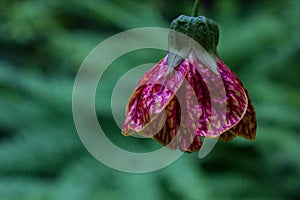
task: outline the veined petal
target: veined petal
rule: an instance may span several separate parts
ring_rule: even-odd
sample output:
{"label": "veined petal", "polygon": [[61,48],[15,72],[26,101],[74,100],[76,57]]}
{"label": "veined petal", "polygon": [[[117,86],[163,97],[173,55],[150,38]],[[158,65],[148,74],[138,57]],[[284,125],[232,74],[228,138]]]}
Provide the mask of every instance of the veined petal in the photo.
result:
{"label": "veined petal", "polygon": [[185,149],[181,147],[182,150],[185,151],[190,152],[194,152],[199,151],[202,145],[202,139],[201,141],[200,136],[195,136],[193,141],[192,144],[188,147],[190,148]]}
{"label": "veined petal", "polygon": [[197,65],[200,63],[196,63],[190,55],[188,59],[189,61],[189,68],[188,72],[186,76],[187,81],[181,91],[182,96],[185,98],[184,106],[185,112],[182,116],[186,125],[189,130],[188,132],[192,132],[193,136],[199,135],[204,136],[208,129],[208,120],[211,114],[211,101],[207,86],[201,73],[196,69],[195,65]]}
{"label": "veined petal", "polygon": [[192,51],[188,59],[190,63],[190,67],[189,72],[187,75],[187,79],[193,90],[192,92],[196,94],[197,98],[196,102],[189,100],[189,107],[191,107],[186,109],[196,112],[200,115],[196,118],[197,122],[197,130],[195,135],[205,137],[218,137],[223,131],[225,123],[226,101],[226,93],[224,89],[223,81],[221,75],[212,70],[211,67],[206,66],[204,61],[200,60],[201,58],[196,57],[197,54],[195,54]]}
{"label": "veined petal", "polygon": [[[190,70],[193,74],[191,74],[191,79],[190,83],[193,87],[198,99],[198,103],[200,107],[199,127],[197,133],[198,135],[206,137],[217,137],[237,124],[242,119],[246,112],[248,105],[247,95],[241,82],[238,78],[221,60],[216,57],[216,63],[220,74],[217,74],[208,67],[204,65],[202,61],[192,53],[189,55],[189,61],[196,71]],[[187,77],[190,76],[188,72]]]}
{"label": "veined petal", "polygon": [[181,99],[179,101],[181,109],[180,118],[180,125],[177,134],[178,145],[182,151],[193,152],[198,150],[201,148],[202,142],[197,134],[197,128],[200,123],[199,124],[199,119],[201,108],[198,106],[192,106],[194,105],[198,105],[198,101],[196,96],[197,95],[193,94],[193,89],[190,84],[186,80],[178,91],[176,95]]}
{"label": "veined petal", "polygon": [[236,75],[218,58],[217,57],[217,62],[219,69],[219,71],[223,80],[226,92],[226,122],[224,127],[223,128],[222,132],[223,132],[231,128],[240,122],[244,116],[247,110],[248,104],[248,96],[246,91],[242,83]]}
{"label": "veined petal", "polygon": [[139,132],[149,123],[157,117],[166,107],[174,95],[181,85],[184,80],[185,76],[187,72],[187,61],[183,61],[178,67],[167,74],[166,73],[168,69],[167,61],[167,56],[162,60],[149,71],[144,75],[138,83],[136,88],[130,98],[127,108],[125,120],[122,130],[123,135],[129,135],[133,133],[133,131]]}
{"label": "veined petal", "polygon": [[187,124],[180,124],[180,128],[177,134],[178,145],[182,151],[189,152],[194,152],[200,150],[201,146],[202,146],[202,142],[199,135],[197,135],[191,134],[194,132],[190,132],[188,127]]}
{"label": "veined petal", "polygon": [[254,108],[252,103],[249,97],[247,90],[245,90],[248,98],[248,107],[246,113],[241,121],[236,125],[229,130],[233,135],[242,137],[250,140],[254,140],[256,135],[256,125],[257,127],[256,120],[256,116]]}
{"label": "veined petal", "polygon": [[231,130],[227,130],[227,131],[221,134],[220,139],[224,142],[228,142],[235,138],[236,137]]}
{"label": "veined petal", "polygon": [[[162,129],[154,135],[154,137],[157,141],[173,150],[176,150],[178,146],[177,139],[176,135],[177,135],[178,128],[180,124],[180,106],[176,96],[173,96],[169,103],[166,107],[164,112],[160,113],[158,117],[153,120],[146,128],[148,132],[149,127],[153,134],[153,131],[161,121],[165,121],[165,123]],[[161,117],[159,117],[163,115],[166,116],[165,120]]]}

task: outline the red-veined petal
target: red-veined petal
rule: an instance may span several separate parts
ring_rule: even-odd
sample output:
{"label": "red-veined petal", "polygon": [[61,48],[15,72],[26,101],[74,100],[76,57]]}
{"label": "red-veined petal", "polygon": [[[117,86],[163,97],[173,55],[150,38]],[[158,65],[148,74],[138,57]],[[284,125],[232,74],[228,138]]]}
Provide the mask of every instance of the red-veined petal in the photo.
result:
{"label": "red-veined petal", "polygon": [[154,130],[158,123],[164,118],[159,116],[163,115],[166,116],[165,123],[164,127],[156,134],[154,136],[155,139],[159,142],[165,146],[167,145],[170,149],[175,150],[178,146],[177,139],[176,135],[177,135],[178,128],[180,124],[180,110],[179,103],[175,95],[173,97],[167,106],[166,105],[165,111],[165,115],[163,111],[153,122],[152,121],[149,125],[151,131]]}
{"label": "red-veined petal", "polygon": [[242,83],[239,79],[221,60],[217,58],[217,62],[219,69],[219,71],[223,80],[226,92],[226,122],[224,127],[223,128],[222,132],[223,132],[231,128],[240,122],[243,118],[247,110],[248,104],[248,96],[244,87]]}
{"label": "red-veined petal", "polygon": [[235,135],[235,136],[239,136],[250,140],[254,140],[256,135],[256,125],[257,127],[256,120],[256,116],[254,108],[252,103],[249,97],[247,90],[246,89],[246,93],[248,98],[248,107],[246,113],[241,121],[236,125],[230,129],[231,133]]}
{"label": "red-veined petal", "polygon": [[167,74],[166,73],[168,69],[167,61],[167,57],[166,57],[156,65],[142,77],[133,93],[130,98],[128,103],[125,121],[121,132],[125,135],[129,135],[133,133],[133,131],[139,132],[148,124],[158,116],[168,104],[173,97],[176,92],[180,87],[184,79],[187,72],[187,62],[183,61],[176,69]]}
{"label": "red-veined petal", "polygon": [[197,135],[208,137],[215,137],[219,136],[223,133],[237,124],[243,117],[245,115],[248,104],[247,95],[241,82],[238,78],[221,60],[216,57],[216,63],[220,74],[216,74],[210,67],[205,66],[201,60],[192,53],[189,56],[190,67],[187,78],[198,98],[198,105],[193,102],[192,109],[189,110],[199,110],[200,115],[199,118],[199,125]]}
{"label": "red-veined petal", "polygon": [[235,138],[235,135],[233,134],[231,130],[227,130],[227,131],[221,134],[220,139],[224,142],[228,142]]}

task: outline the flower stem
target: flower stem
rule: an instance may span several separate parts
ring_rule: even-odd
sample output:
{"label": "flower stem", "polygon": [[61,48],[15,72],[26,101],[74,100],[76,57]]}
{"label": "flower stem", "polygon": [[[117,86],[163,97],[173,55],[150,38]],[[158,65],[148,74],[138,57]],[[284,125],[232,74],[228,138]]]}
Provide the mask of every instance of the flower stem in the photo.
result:
{"label": "flower stem", "polygon": [[194,6],[193,9],[192,16],[194,17],[198,16],[198,14],[200,6],[200,0],[195,0]]}

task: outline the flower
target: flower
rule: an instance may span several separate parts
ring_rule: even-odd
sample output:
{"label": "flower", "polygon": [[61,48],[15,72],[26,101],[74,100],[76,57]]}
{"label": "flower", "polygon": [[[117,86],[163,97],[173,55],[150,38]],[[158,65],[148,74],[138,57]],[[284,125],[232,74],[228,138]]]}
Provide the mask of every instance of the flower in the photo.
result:
{"label": "flower", "polygon": [[[183,151],[190,152],[198,151],[201,147],[203,138],[207,137],[214,138],[220,137],[221,140],[226,142],[238,136],[251,140],[254,140],[256,133],[256,118],[255,111],[247,91],[239,79],[222,61],[216,54],[216,48],[218,36],[212,35],[207,35],[207,37],[194,37],[198,34],[192,34],[182,31],[182,25],[179,30],[187,35],[192,35],[194,39],[200,43],[209,52],[216,63],[218,73],[213,72],[206,63],[197,56],[197,52],[191,49],[184,58],[177,60],[175,65],[171,64],[172,69],[170,72],[170,61],[175,54],[169,53],[140,79],[128,102],[125,120],[122,129],[122,133],[127,136],[137,133],[145,137],[152,137],[162,144],[174,150],[178,147]],[[196,20],[197,28],[199,27],[199,19],[203,21],[204,17],[189,17],[188,20]],[[179,19],[181,26],[186,20],[185,16],[180,16],[175,23],[175,28]],[[209,88],[209,84],[213,84],[215,89],[214,91],[215,95],[211,95]],[[205,19],[214,30],[217,30],[213,22]],[[214,40],[212,43],[207,42],[208,36]],[[205,27],[211,27],[204,23]],[[222,95],[222,88],[224,92]]]}

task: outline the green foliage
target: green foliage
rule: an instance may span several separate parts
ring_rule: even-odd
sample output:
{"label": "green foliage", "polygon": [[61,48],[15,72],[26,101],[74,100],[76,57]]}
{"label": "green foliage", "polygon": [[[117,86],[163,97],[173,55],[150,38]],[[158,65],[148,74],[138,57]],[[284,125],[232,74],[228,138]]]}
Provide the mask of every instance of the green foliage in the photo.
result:
{"label": "green foliage", "polygon": [[[300,199],[300,162],[299,158],[300,124],[299,112],[300,108],[299,56],[300,46],[300,2],[295,0],[283,1],[239,1],[235,0],[221,1],[202,1],[201,12],[218,22],[220,29],[219,55],[240,77],[249,91],[257,112],[258,124],[257,138],[253,143],[239,138],[227,144],[219,143],[209,155],[200,161],[195,154],[186,154],[172,165],[159,171],[146,174],[135,175],[118,172],[101,164],[86,151],[79,139],[72,118],[72,88],[76,73],[82,61],[97,44],[112,35],[131,28],[151,26],[167,27],[171,20],[182,14],[190,14],[193,1],[109,1],[103,0],[47,1],[9,1],[5,0],[0,3],[0,199],[56,200],[71,199],[222,199]],[[105,74],[103,81],[107,86],[107,90],[97,90],[96,105],[99,121],[105,123],[105,129],[110,130],[110,138],[122,147],[139,151],[145,146],[149,148],[160,148],[155,142],[123,137],[113,120],[109,107],[111,91],[116,82],[126,71],[140,64],[158,61],[165,52],[148,50],[128,54],[117,60]],[[128,101],[121,96],[118,102]]]}

